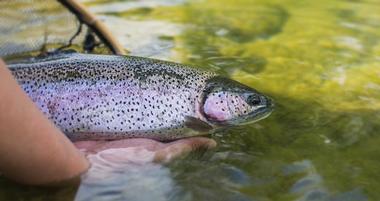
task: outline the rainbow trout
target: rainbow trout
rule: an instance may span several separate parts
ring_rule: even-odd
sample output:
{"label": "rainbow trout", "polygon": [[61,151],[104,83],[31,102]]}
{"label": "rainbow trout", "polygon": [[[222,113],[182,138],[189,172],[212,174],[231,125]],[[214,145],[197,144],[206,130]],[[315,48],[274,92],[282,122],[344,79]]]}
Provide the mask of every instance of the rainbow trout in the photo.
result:
{"label": "rainbow trout", "polygon": [[139,57],[124,56],[97,55],[74,53],[63,53],[48,57],[25,61],[19,63],[9,64],[11,71],[23,89],[47,117],[52,121],[72,140],[97,140],[104,139],[109,140],[136,137],[149,138],[164,141],[206,134],[223,127],[254,122],[269,115],[272,109],[272,104],[270,99],[251,88],[232,80],[224,78],[212,73],[175,63]]}

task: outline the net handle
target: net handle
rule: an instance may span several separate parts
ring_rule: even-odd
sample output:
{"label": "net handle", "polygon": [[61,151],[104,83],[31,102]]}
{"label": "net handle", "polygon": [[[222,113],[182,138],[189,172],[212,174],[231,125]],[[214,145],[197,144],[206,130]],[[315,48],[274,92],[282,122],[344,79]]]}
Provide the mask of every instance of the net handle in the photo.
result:
{"label": "net handle", "polygon": [[96,18],[96,16],[87,10],[84,5],[75,0],[56,0],[59,2],[67,8],[74,14],[75,14],[79,21],[80,21],[88,26],[93,30],[106,46],[110,48],[110,49],[114,54],[121,55],[125,55],[126,53],[125,49],[123,47],[112,34],[106,26],[100,20]]}

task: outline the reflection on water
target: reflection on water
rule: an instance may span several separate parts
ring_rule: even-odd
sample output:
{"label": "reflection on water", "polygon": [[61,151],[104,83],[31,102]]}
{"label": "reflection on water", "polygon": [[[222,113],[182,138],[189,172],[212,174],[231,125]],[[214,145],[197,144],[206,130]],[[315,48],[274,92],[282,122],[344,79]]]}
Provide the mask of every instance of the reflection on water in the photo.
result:
{"label": "reflection on water", "polygon": [[341,193],[337,195],[332,194],[323,184],[323,178],[319,175],[317,171],[310,161],[304,160],[305,161],[295,162],[292,164],[285,167],[283,171],[285,175],[300,173],[307,173],[303,177],[295,182],[290,189],[291,193],[300,195],[300,198],[297,200],[342,200],[346,201],[353,200],[351,201],[367,200],[367,197],[363,193],[361,189],[355,189],[351,191],[347,192]]}
{"label": "reflection on water", "polygon": [[93,0],[85,2],[100,16],[133,55],[146,56],[187,63],[231,77],[275,98],[276,108],[270,117],[252,125],[229,129],[213,135],[219,144],[218,148],[200,157],[191,156],[165,165],[135,165],[117,164],[111,168],[97,167],[85,177],[77,195],[77,200],[259,200],[331,200],[335,201],[360,200],[380,200],[380,163],[379,157],[380,102],[380,3],[371,0],[345,1],[245,0],[147,1],[114,1]]}
{"label": "reflection on water", "polygon": [[[172,200],[179,200],[176,196],[181,189],[177,186],[173,180],[169,169],[160,165],[149,164],[143,165],[120,165],[106,168],[102,167],[92,167],[90,171],[85,175],[77,193],[75,200],[80,201],[107,200],[111,201],[118,200],[133,200],[146,201],[155,200],[159,201]],[[102,178],[98,177],[102,174]]]}
{"label": "reflection on water", "polygon": [[[127,20],[119,18],[112,16],[101,16],[100,18],[106,21],[108,26],[117,37],[120,42],[130,51],[135,55],[160,59],[167,59],[170,55],[170,51],[174,46],[172,39],[173,36],[180,33],[182,26],[171,23],[161,21],[157,21],[151,20],[142,22],[138,22],[131,20]],[[125,28],[120,29],[120,26],[125,27]]]}

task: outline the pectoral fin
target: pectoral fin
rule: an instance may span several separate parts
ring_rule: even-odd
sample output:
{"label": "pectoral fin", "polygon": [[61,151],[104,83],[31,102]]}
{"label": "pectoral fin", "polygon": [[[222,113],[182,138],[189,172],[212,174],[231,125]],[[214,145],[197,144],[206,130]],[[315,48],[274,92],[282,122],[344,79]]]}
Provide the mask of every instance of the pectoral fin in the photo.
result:
{"label": "pectoral fin", "polygon": [[206,122],[194,117],[190,116],[186,116],[185,119],[185,126],[196,131],[203,132],[207,132],[213,129],[213,127],[209,124]]}

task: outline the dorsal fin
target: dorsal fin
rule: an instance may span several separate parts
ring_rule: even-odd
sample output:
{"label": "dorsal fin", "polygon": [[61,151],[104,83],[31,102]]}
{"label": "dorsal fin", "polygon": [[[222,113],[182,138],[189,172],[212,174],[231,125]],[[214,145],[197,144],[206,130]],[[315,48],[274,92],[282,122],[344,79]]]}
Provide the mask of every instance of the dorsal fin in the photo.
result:
{"label": "dorsal fin", "polygon": [[79,53],[74,50],[70,49],[71,50],[56,51],[47,53],[46,55],[42,55],[35,57],[27,58],[25,59],[13,60],[9,62],[7,62],[8,65],[17,64],[21,64],[28,63],[26,64],[41,62],[56,60],[61,59],[68,58]]}

